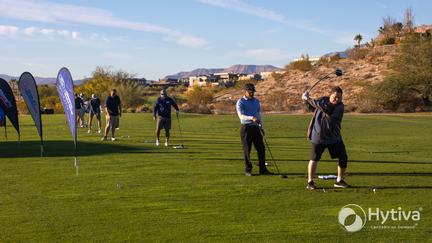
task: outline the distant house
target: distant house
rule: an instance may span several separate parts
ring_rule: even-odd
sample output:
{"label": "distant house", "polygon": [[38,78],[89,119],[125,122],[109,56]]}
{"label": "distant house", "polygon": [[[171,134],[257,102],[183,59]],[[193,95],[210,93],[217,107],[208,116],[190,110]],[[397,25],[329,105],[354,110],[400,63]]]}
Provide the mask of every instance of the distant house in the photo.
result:
{"label": "distant house", "polygon": [[215,74],[197,76],[193,76],[189,77],[189,87],[198,86],[220,86],[227,87],[231,86],[236,82],[239,80],[239,74],[231,73],[213,73]]}
{"label": "distant house", "polygon": [[179,80],[175,78],[162,78],[164,79],[160,79],[159,82],[159,83],[164,84],[178,84],[179,82]]}
{"label": "distant house", "polygon": [[258,81],[262,80],[262,75],[260,74],[255,73],[253,74],[239,74],[239,78],[238,80],[246,81],[249,80],[253,80]]}
{"label": "distant house", "polygon": [[340,59],[344,59],[348,58],[348,54],[345,52],[330,52],[332,53],[328,53],[322,56],[322,58],[325,58],[329,60],[335,57],[339,58]]}
{"label": "distant house", "polygon": [[128,80],[126,81],[135,82],[142,86],[146,86],[148,84],[148,80],[147,80],[144,78],[128,78],[130,79],[126,79]]}
{"label": "distant house", "polygon": [[193,76],[189,77],[189,87],[198,86],[206,86],[207,84],[207,76],[203,75],[201,76]]}
{"label": "distant house", "polygon": [[[320,57],[310,57],[306,59],[310,61],[312,65],[315,65],[320,59]],[[301,61],[305,60],[305,58],[301,57],[302,58],[297,58],[293,60],[294,62]]]}
{"label": "distant house", "polygon": [[189,86],[189,78],[179,78],[178,81],[178,83],[185,86]]}
{"label": "distant house", "polygon": [[415,27],[414,32],[417,33],[424,35],[431,35],[432,33],[432,25],[423,25]]}
{"label": "distant house", "polygon": [[230,82],[234,82],[238,81],[239,77],[239,74],[231,73],[214,73],[215,76],[219,76],[220,77],[219,80],[220,82],[225,83]]}
{"label": "distant house", "polygon": [[279,71],[266,72],[262,72],[260,73],[261,79],[261,80],[265,80],[269,78],[273,73],[279,74],[283,74],[287,71],[281,70],[277,70]]}

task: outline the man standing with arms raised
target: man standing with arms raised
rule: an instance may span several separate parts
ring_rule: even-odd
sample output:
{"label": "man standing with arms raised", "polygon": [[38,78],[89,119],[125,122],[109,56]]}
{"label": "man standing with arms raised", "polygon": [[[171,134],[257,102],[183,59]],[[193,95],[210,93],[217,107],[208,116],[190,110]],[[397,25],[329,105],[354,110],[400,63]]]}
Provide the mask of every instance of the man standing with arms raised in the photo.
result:
{"label": "man standing with arms raised", "polygon": [[236,102],[236,110],[241,123],[240,135],[241,139],[244,156],[245,170],[245,176],[252,176],[252,164],[250,160],[250,153],[252,145],[253,144],[258,153],[259,167],[259,172],[261,175],[266,174],[273,174],[267,170],[265,163],[265,146],[263,140],[263,135],[264,133],[262,121],[260,113],[260,103],[258,99],[254,98],[255,92],[256,92],[255,87],[252,83],[249,83],[244,86],[244,96]]}
{"label": "man standing with arms raised", "polygon": [[313,179],[315,175],[317,164],[326,148],[328,149],[332,158],[338,158],[338,175],[334,187],[343,188],[351,187],[343,180],[347,164],[348,158],[341,134],[341,124],[344,112],[344,105],[342,101],[342,89],[337,86],[331,89],[330,96],[324,96],[316,100],[309,97],[309,93],[305,92],[302,96],[302,98],[310,109],[315,110],[308,129],[308,138],[312,144],[311,155],[308,167],[308,180],[307,189],[313,190],[316,189]]}
{"label": "man standing with arms raised", "polygon": [[112,133],[111,141],[115,141],[116,140],[115,135],[115,131],[118,126],[119,128],[119,119],[121,116],[122,111],[121,108],[121,102],[119,97],[116,93],[116,89],[112,89],[109,95],[106,99],[105,103],[106,121],[106,125],[105,129],[104,136],[101,141],[106,141],[110,129]]}
{"label": "man standing with arms raised", "polygon": [[165,89],[160,91],[160,97],[156,101],[153,110],[153,118],[156,122],[156,146],[160,146],[160,133],[161,129],[165,129],[165,135],[166,137],[165,144],[166,148],[169,144],[171,124],[171,105],[175,108],[177,117],[179,113],[179,109],[177,104],[172,98],[168,96]]}

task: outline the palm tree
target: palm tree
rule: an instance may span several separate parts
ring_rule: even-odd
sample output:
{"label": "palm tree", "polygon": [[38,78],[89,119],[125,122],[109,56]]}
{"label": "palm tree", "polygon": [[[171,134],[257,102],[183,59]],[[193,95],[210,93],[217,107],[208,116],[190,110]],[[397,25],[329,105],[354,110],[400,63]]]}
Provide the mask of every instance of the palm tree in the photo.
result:
{"label": "palm tree", "polygon": [[360,47],[360,44],[363,38],[362,35],[358,34],[356,36],[355,34],[354,40],[357,41],[357,47]]}

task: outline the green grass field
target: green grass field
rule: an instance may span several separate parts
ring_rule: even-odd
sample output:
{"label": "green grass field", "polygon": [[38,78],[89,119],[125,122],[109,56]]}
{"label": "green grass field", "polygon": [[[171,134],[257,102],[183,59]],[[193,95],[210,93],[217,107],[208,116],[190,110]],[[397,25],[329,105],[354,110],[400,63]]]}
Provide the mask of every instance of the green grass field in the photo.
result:
{"label": "green grass field", "polygon": [[[233,116],[184,115],[182,122],[185,150],[153,146],[154,123],[149,114],[126,114],[122,118],[117,142],[101,142],[98,134],[87,134],[86,129],[78,129],[79,176],[75,176],[73,146],[64,115],[43,116],[46,157],[40,157],[37,133],[30,116],[20,116],[22,140],[19,145],[12,127],[8,126],[8,142],[2,137],[0,144],[0,241],[194,241],[286,242],[291,241],[430,241],[432,234],[432,115],[346,115],[343,124],[343,133],[350,160],[347,181],[355,187],[348,189],[332,189],[333,181],[315,180],[320,189],[307,192],[305,174],[311,146],[305,137],[310,115],[264,115],[268,141],[281,171],[289,175],[287,180],[276,176],[244,177],[238,118]],[[421,210],[421,221],[395,221],[384,224],[388,226],[416,226],[411,229],[373,229],[379,222],[368,222],[360,232],[347,233],[338,222],[338,212],[346,204],[357,204],[365,208]],[[326,153],[318,168],[318,174],[336,174],[337,164]],[[180,144],[177,122],[173,122],[173,144]],[[256,161],[255,151],[252,158]],[[377,188],[376,194],[371,188]]]}

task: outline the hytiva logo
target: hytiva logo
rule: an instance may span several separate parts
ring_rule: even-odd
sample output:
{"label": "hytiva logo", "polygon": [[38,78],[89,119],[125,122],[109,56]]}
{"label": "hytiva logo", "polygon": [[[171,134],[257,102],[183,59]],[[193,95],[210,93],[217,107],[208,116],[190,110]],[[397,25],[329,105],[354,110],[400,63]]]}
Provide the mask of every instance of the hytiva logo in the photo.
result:
{"label": "hytiva logo", "polygon": [[374,221],[379,221],[382,225],[386,223],[388,221],[420,221],[421,217],[420,211],[423,209],[421,207],[417,212],[416,210],[412,211],[405,211],[400,207],[396,208],[398,209],[392,209],[388,211],[384,211],[379,209],[380,208],[374,208],[376,209],[369,208],[368,213],[369,218],[368,219],[369,221],[376,220]]}
{"label": "hytiva logo", "polygon": [[[389,222],[415,222],[420,221],[421,217],[421,213],[422,209],[410,211],[404,210],[400,207],[396,209],[386,210],[382,210],[379,208],[368,208],[367,215],[364,209],[360,206],[355,204],[348,204],[343,207],[339,212],[338,217],[339,223],[343,226],[346,231],[351,232],[356,232],[362,229],[365,225],[366,221],[379,223],[378,226],[371,226],[374,228],[387,229],[393,229],[397,228],[402,229],[414,228],[411,226],[405,226],[401,225],[397,226],[392,225],[388,226],[383,225]],[[414,227],[417,225],[416,223]]]}
{"label": "hytiva logo", "polygon": [[[339,223],[343,226],[346,231],[351,232],[356,232],[362,229],[364,226],[366,222],[366,214],[364,210],[358,205],[354,204],[348,204],[343,207],[339,212],[338,217]],[[354,221],[352,221],[352,218],[354,218]]]}

